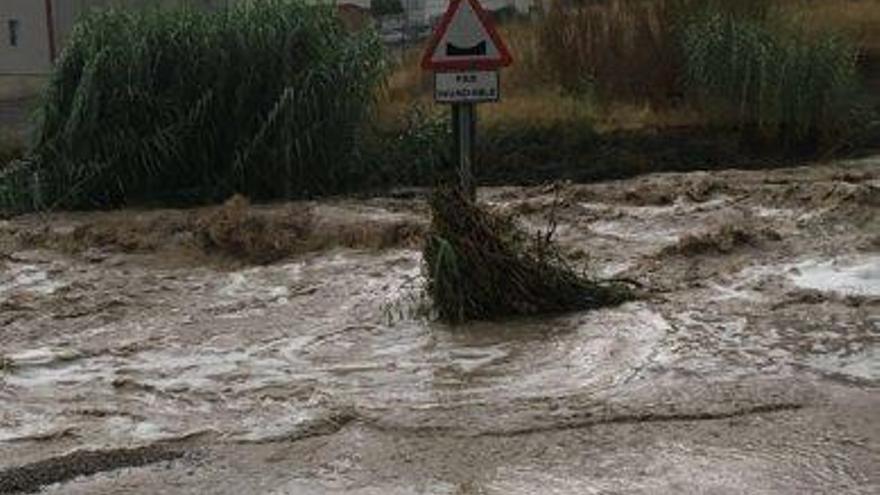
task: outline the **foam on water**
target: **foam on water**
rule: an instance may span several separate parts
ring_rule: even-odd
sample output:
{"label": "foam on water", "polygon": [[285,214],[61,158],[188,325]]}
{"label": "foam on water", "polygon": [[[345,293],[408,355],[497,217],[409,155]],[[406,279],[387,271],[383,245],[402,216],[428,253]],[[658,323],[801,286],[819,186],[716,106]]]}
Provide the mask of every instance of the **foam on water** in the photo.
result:
{"label": "foam on water", "polygon": [[[406,411],[427,411],[442,407],[472,405],[503,408],[508,401],[593,393],[602,394],[626,384],[636,370],[644,368],[668,328],[664,318],[644,305],[632,305],[616,310],[601,311],[546,321],[525,321],[504,325],[478,324],[453,333],[413,321],[401,326],[354,326],[342,330],[318,318],[300,320],[291,335],[242,347],[165,347],[160,350],[148,349],[130,354],[86,356],[45,348],[19,352],[11,357],[20,364],[5,379],[11,399],[0,404],[1,414],[12,414],[26,408],[43,411],[49,418],[68,418],[68,425],[116,438],[137,440],[171,438],[193,431],[213,430],[235,441],[258,442],[295,437],[310,429],[319,428],[351,403],[364,410],[401,412],[406,424]],[[7,440],[33,435],[31,426],[0,423],[0,435]],[[69,410],[104,410],[103,419],[71,417]],[[326,317],[339,318],[332,310]]]}
{"label": "foam on water", "polygon": [[811,289],[828,292],[835,292],[847,295],[874,296],[880,296],[880,256],[873,255],[847,260],[809,260],[794,266],[792,272],[791,278],[794,284],[802,288]]}
{"label": "foam on water", "polygon": [[23,263],[11,263],[4,268],[0,266],[0,296],[4,296],[11,293],[20,292],[43,296],[50,295],[54,293],[65,285],[65,284],[51,276],[50,271],[45,266]]}
{"label": "foam on water", "polygon": [[810,366],[822,372],[854,379],[876,382],[880,382],[880,349],[873,347],[856,353],[844,352],[815,356],[809,362]]}

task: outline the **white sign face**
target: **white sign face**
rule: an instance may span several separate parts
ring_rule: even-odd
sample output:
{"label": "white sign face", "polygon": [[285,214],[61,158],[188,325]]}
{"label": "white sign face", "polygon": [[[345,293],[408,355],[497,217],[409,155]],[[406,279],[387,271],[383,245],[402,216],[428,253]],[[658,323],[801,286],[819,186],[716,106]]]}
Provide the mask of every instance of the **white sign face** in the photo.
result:
{"label": "white sign face", "polygon": [[440,72],[435,74],[435,100],[439,103],[473,103],[498,101],[500,96],[498,71],[470,71],[468,72]]}

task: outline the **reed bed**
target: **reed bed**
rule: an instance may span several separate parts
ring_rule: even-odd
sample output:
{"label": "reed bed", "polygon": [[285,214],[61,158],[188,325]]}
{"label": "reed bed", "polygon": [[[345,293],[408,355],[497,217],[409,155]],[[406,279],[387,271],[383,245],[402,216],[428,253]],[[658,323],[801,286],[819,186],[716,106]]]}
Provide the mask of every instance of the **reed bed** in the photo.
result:
{"label": "reed bed", "polygon": [[850,127],[859,112],[859,86],[857,67],[859,53],[852,41],[832,30],[808,30],[779,14],[783,11],[770,9],[765,5],[753,11],[713,8],[711,4],[689,15],[682,30],[681,42],[685,70],[683,78],[691,95],[725,120],[733,120],[749,139],[777,143],[785,147],[800,146],[808,142],[838,137]]}
{"label": "reed bed", "polygon": [[40,128],[28,160],[0,177],[0,200],[8,208],[60,207],[71,208],[117,206],[134,202],[180,195],[203,201],[219,200],[238,192],[255,199],[300,197],[337,192],[353,187],[350,168],[359,129],[368,113],[385,71],[384,51],[374,31],[348,32],[332,7],[307,5],[299,0],[268,0],[260,2],[242,2],[234,7],[209,12],[191,9],[109,10],[98,12],[78,23],[52,77],[40,109]]}

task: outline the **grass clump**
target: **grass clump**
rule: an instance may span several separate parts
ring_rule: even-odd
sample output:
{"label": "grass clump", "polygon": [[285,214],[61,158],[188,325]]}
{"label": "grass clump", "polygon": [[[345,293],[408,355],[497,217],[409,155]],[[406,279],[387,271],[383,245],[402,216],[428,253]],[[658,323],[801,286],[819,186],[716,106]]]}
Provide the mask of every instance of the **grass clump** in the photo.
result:
{"label": "grass clump", "polygon": [[12,133],[0,131],[0,171],[6,168],[12,161],[22,158],[25,152],[25,148],[23,140]]}
{"label": "grass clump", "polygon": [[[30,169],[2,182],[29,182],[46,206],[73,207],[112,206],[184,193],[199,200],[218,200],[238,192],[255,199],[307,196],[338,192],[352,186],[347,163],[355,145],[358,130],[371,105],[385,68],[382,45],[373,30],[348,32],[332,7],[307,5],[298,0],[269,0],[261,2],[242,2],[231,8],[208,12],[188,9],[110,10],[97,12],[78,23],[57,65],[41,107],[41,121]],[[13,208],[37,207],[32,195],[30,203],[13,197]]]}
{"label": "grass clump", "polygon": [[552,240],[553,229],[532,237],[517,226],[513,218],[487,211],[468,200],[455,188],[439,187],[431,198],[432,222],[424,250],[424,257],[428,280],[427,291],[441,320],[455,323],[504,317],[532,315],[590,309],[622,303],[634,297],[628,287],[617,283],[593,281],[577,273],[564,263]]}
{"label": "grass clump", "polygon": [[828,30],[808,32],[781,16],[780,11],[764,7],[755,11],[719,8],[718,2],[711,2],[687,19],[681,38],[685,69],[684,78],[692,94],[725,119],[734,121],[745,137],[753,141],[779,143],[786,147],[799,146],[836,137],[848,130],[858,106],[857,98],[858,78],[857,68],[858,50],[846,38]]}
{"label": "grass clump", "polygon": [[374,125],[366,132],[358,148],[359,182],[362,189],[374,189],[400,185],[415,186],[430,186],[440,174],[446,173],[449,152],[452,146],[450,118],[448,112],[436,109],[420,103],[415,103],[406,109],[391,122],[380,122]]}

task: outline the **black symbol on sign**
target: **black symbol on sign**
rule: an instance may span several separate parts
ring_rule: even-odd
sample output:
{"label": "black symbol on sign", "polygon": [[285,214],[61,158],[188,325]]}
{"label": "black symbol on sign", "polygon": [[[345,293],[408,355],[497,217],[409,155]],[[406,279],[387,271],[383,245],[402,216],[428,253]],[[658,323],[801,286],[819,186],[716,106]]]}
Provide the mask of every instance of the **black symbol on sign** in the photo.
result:
{"label": "black symbol on sign", "polygon": [[451,43],[447,43],[446,55],[451,57],[458,56],[484,56],[487,52],[487,43],[485,40],[472,47],[460,47]]}

